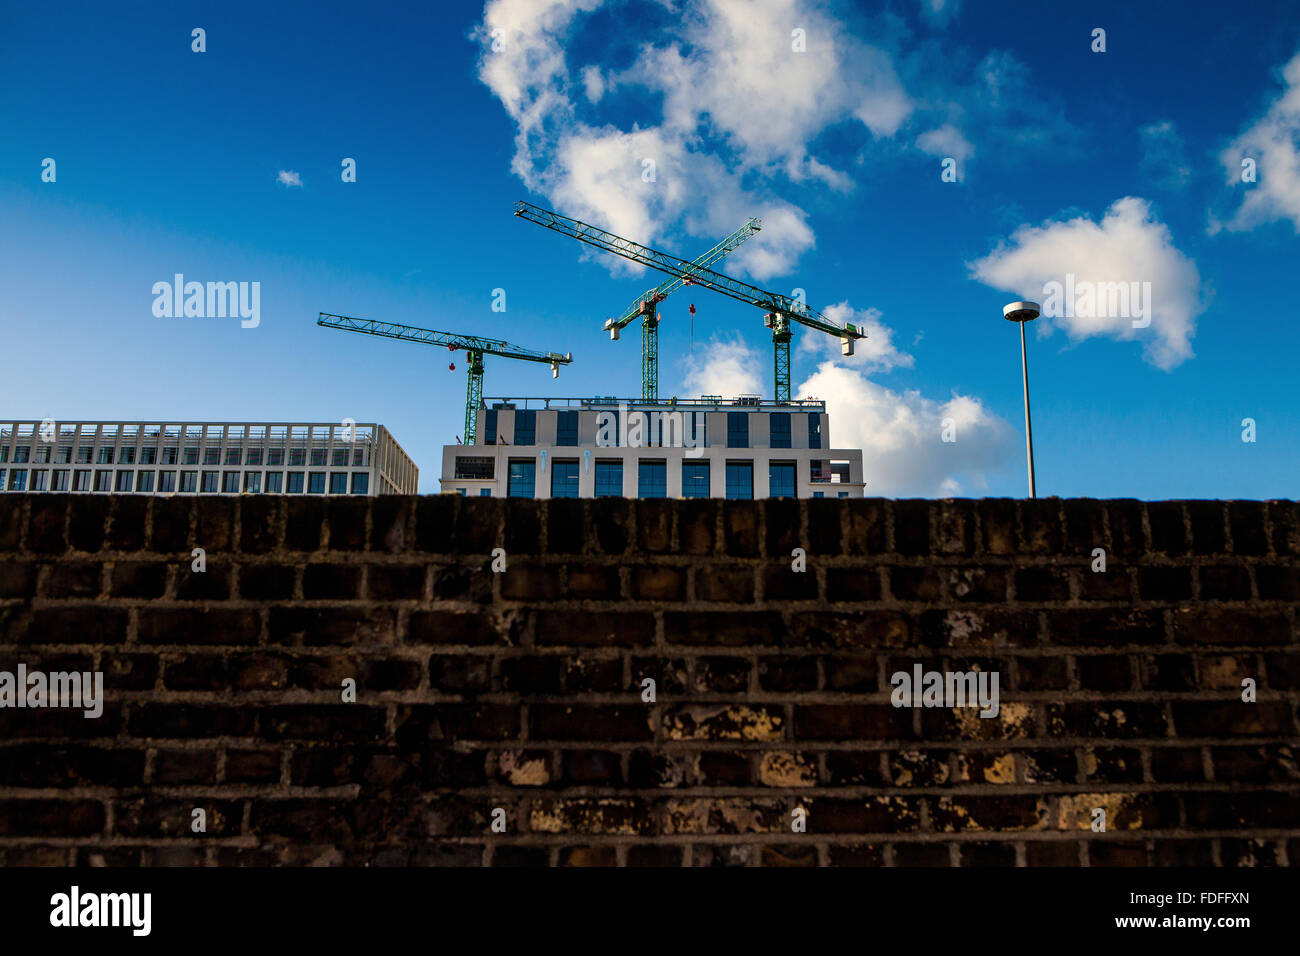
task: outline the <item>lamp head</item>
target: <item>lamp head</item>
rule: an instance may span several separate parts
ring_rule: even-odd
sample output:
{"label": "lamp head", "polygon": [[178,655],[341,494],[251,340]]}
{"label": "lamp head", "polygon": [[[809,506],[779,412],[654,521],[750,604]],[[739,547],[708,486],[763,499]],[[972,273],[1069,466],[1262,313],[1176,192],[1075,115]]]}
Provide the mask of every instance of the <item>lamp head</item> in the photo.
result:
{"label": "lamp head", "polygon": [[1039,316],[1041,311],[1038,303],[1029,301],[1020,301],[1010,303],[1003,308],[1004,316],[1007,320],[1021,323],[1035,319]]}

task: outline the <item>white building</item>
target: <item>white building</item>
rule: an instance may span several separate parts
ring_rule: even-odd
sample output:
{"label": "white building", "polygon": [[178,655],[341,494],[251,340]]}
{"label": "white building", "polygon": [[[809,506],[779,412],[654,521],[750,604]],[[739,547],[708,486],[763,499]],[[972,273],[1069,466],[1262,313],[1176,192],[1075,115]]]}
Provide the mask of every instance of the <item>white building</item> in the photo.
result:
{"label": "white building", "polygon": [[646,404],[634,399],[486,399],[478,411],[475,444],[444,446],[440,483],[442,492],[471,496],[676,498],[863,497],[862,450],[831,448],[825,402],[805,400],[779,404],[750,396],[727,402],[714,395],[696,399]]}
{"label": "white building", "polygon": [[6,492],[27,492],[236,495],[241,494],[373,495],[417,493],[418,469],[385,428],[376,424],[280,423],[46,422],[0,423],[0,489]]}

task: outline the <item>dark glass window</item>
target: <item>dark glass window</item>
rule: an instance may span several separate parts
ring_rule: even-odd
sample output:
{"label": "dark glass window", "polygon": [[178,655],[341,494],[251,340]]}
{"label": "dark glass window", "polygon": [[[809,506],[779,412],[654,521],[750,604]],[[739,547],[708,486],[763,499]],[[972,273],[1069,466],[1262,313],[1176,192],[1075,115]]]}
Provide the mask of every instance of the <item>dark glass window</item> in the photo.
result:
{"label": "dark glass window", "polygon": [[769,415],[770,435],[770,448],[791,448],[791,425],[790,414],[786,412],[774,412]]}
{"label": "dark glass window", "polygon": [[791,462],[771,462],[769,468],[769,497],[794,497],[796,477],[795,472],[795,464]]}
{"label": "dark glass window", "polygon": [[638,496],[643,499],[650,498],[666,498],[666,461],[640,461],[638,469]]}
{"label": "dark glass window", "polygon": [[623,493],[623,461],[597,461],[595,465],[595,497],[621,497]]}
{"label": "dark glass window", "polygon": [[331,467],[345,467],[348,465],[349,449],[345,447],[343,448],[335,448],[332,453],[331,458]]}
{"label": "dark glass window", "polygon": [[140,464],[151,465],[156,464],[157,460],[157,447],[147,447],[141,449],[140,460]]}
{"label": "dark glass window", "polygon": [[222,493],[235,494],[239,493],[239,487],[240,473],[237,471],[224,471],[222,481]]}
{"label": "dark glass window", "polygon": [[119,492],[129,492],[132,490],[133,478],[133,472],[128,470],[117,471],[115,490]]}
{"label": "dark glass window", "polygon": [[204,448],[203,457],[203,465],[214,465],[219,464],[220,458],[220,447],[208,447]]}
{"label": "dark glass window", "polygon": [[485,414],[484,433],[484,444],[493,445],[497,443],[498,414],[496,409],[488,409]]}
{"label": "dark glass window", "polygon": [[21,491],[25,490],[27,473],[27,469],[16,469],[11,471],[9,485],[9,490],[14,491]]}
{"label": "dark glass window", "polygon": [[261,473],[256,471],[244,472],[244,491],[248,493],[259,493],[261,489]]}
{"label": "dark glass window", "polygon": [[177,447],[171,446],[165,446],[162,450],[162,458],[161,463],[164,465],[173,465],[177,463],[179,451]]}
{"label": "dark glass window", "polygon": [[576,446],[578,442],[579,413],[575,411],[559,411],[557,415],[557,431],[556,444],[560,446]]}
{"label": "dark glass window", "polygon": [[515,414],[514,444],[527,446],[536,445],[536,410],[517,410]]}
{"label": "dark glass window", "polygon": [[726,462],[726,499],[753,499],[753,477],[752,462]]}
{"label": "dark glass window", "polygon": [[369,475],[365,472],[357,472],[352,474],[352,494],[357,495],[368,495],[368,481]]}
{"label": "dark glass window", "polygon": [[176,481],[177,473],[173,471],[161,471],[158,477],[158,491],[161,493],[167,493],[174,492],[176,488]]}
{"label": "dark glass window", "polygon": [[111,480],[112,472],[105,470],[97,470],[95,473],[95,492],[107,492],[111,490]]}
{"label": "dark glass window", "polygon": [[68,489],[70,472],[67,470],[57,470],[53,472],[53,479],[52,490],[57,491],[65,491]]}
{"label": "dark glass window", "polygon": [[343,495],[347,493],[348,476],[346,472],[332,472],[330,475],[330,494],[337,495]]}
{"label": "dark glass window", "polygon": [[682,461],[682,484],[683,496],[687,498],[708,498],[710,493],[710,474],[709,461]]}
{"label": "dark glass window", "polygon": [[154,473],[151,471],[141,471],[137,472],[136,492],[152,492],[154,487]]}
{"label": "dark glass window", "polygon": [[249,449],[245,463],[247,466],[261,466],[263,457],[263,450],[259,448],[257,449]]}
{"label": "dark glass window", "polygon": [[284,465],[284,449],[269,449],[267,452],[267,465],[272,467]]}
{"label": "dark glass window", "polygon": [[241,465],[242,447],[226,448],[225,461],[226,465]]}
{"label": "dark glass window", "polygon": [[292,467],[299,467],[304,465],[306,461],[306,450],[301,448],[289,449],[289,465]]}
{"label": "dark glass window", "polygon": [[304,483],[304,474],[301,472],[289,472],[287,475],[287,493],[292,494],[299,494],[303,493]]}
{"label": "dark glass window", "polygon": [[113,447],[101,447],[98,452],[97,463],[100,464],[109,464],[113,463]]}
{"label": "dark glass window", "polygon": [[181,486],[180,490],[184,493],[192,493],[196,492],[198,484],[198,472],[194,471],[184,471],[181,475]]}
{"label": "dark glass window", "polygon": [[577,461],[554,461],[552,465],[552,477],[551,498],[577,498],[579,478]]}
{"label": "dark glass window", "polygon": [[203,493],[217,493],[219,489],[219,472],[215,471],[204,471],[202,474],[202,487],[201,489]]}
{"label": "dark glass window", "polygon": [[819,413],[809,413],[808,418],[809,448],[818,449],[822,448],[821,435],[821,417]]}
{"label": "dark glass window", "polygon": [[728,447],[735,448],[749,448],[748,412],[727,412],[728,432]]}
{"label": "dark glass window", "polygon": [[313,494],[325,494],[326,475],[322,472],[310,472],[308,478],[308,493]]}
{"label": "dark glass window", "polygon": [[267,472],[265,475],[265,491],[269,494],[278,494],[282,492],[283,484],[283,472]]}
{"label": "dark glass window", "polygon": [[516,497],[531,498],[535,497],[535,461],[510,461],[508,467],[508,497]]}

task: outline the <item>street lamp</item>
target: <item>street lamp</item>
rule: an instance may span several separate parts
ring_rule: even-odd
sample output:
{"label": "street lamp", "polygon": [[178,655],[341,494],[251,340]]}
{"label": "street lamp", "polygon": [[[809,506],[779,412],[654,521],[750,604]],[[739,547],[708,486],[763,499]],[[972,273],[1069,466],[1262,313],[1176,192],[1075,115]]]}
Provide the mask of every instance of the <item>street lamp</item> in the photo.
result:
{"label": "street lamp", "polygon": [[1020,301],[1010,303],[1004,307],[1003,312],[1006,319],[1019,324],[1022,355],[1022,375],[1024,395],[1029,491],[1030,498],[1036,498],[1036,494],[1028,384],[1026,348],[1024,327],[1025,323],[1040,316],[1040,306],[1036,302]]}

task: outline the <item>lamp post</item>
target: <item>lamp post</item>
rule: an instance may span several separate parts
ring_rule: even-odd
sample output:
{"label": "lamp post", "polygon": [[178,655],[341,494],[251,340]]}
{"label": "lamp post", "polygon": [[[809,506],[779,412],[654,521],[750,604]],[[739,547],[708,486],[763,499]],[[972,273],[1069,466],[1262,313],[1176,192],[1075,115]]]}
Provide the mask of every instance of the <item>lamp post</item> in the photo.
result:
{"label": "lamp post", "polygon": [[1029,492],[1030,498],[1036,498],[1035,474],[1033,454],[1025,333],[1025,323],[1040,316],[1040,306],[1036,302],[1020,301],[1007,304],[1003,310],[1004,316],[1007,320],[1015,322],[1019,325],[1022,356],[1022,375],[1024,396]]}

